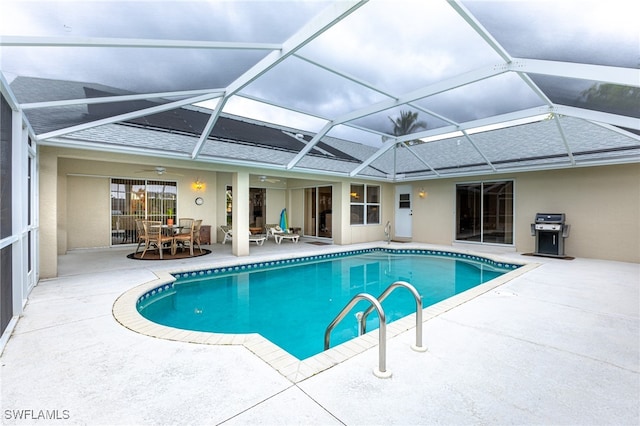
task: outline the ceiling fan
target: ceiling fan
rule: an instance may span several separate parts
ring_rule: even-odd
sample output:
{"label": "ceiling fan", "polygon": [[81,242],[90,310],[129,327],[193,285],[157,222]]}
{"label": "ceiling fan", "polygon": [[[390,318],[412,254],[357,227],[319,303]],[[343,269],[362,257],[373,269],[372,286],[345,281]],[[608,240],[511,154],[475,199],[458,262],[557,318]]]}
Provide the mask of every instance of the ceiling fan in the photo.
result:
{"label": "ceiling fan", "polygon": [[155,168],[151,169],[144,169],[137,172],[135,173],[139,173],[154,172],[158,175],[161,176],[166,174],[169,175],[179,176],[183,176],[184,175],[172,172],[168,172],[166,168],[161,166],[156,166]]}
{"label": "ceiling fan", "polygon": [[280,179],[274,178],[270,178],[266,176],[263,175],[259,177],[259,181],[262,182],[275,183],[280,182]]}

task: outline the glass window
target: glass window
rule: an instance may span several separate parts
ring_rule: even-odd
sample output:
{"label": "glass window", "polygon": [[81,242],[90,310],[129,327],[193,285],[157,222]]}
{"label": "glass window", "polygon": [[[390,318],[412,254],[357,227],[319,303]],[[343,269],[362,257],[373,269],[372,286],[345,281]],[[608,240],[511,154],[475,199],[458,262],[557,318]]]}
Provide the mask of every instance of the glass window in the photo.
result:
{"label": "glass window", "polygon": [[376,224],[380,224],[380,186],[376,185],[368,185],[352,184],[350,193],[351,203],[351,225]]}
{"label": "glass window", "polygon": [[352,204],[351,207],[351,225],[360,225],[364,224],[364,205],[356,205]]}
{"label": "glass window", "polygon": [[351,199],[351,203],[363,203],[364,197],[364,185],[353,185],[352,183],[351,187],[351,191],[350,195]]}
{"label": "glass window", "polygon": [[232,213],[233,203],[232,186],[226,186],[225,197],[225,203],[226,225],[228,226],[232,226]]}
{"label": "glass window", "polygon": [[408,194],[399,194],[399,201],[398,208],[404,209],[408,209],[412,207],[411,206],[410,194],[406,193]]}
{"label": "glass window", "polygon": [[140,179],[111,179],[111,211],[112,225],[111,230],[112,244],[131,243],[136,241],[136,232],[135,219],[141,219],[154,220],[164,222],[168,219],[177,219],[177,183],[170,181],[155,181]]}
{"label": "glass window", "polygon": [[378,205],[368,205],[367,208],[367,223],[370,224],[379,224],[380,222],[380,210]]}
{"label": "glass window", "polygon": [[367,203],[380,203],[380,187],[378,186],[373,186],[369,185],[368,187],[367,185]]}
{"label": "glass window", "polygon": [[513,244],[513,181],[502,181],[500,182],[487,182],[460,184],[456,186],[456,240],[471,241],[487,243]]}
{"label": "glass window", "polygon": [[265,221],[266,213],[266,188],[250,188],[249,203],[249,228],[261,228],[261,233],[266,223]]}
{"label": "glass window", "polygon": [[147,212],[147,218],[151,220],[158,220],[164,222],[168,219],[176,219],[177,215],[177,186],[176,182],[157,181],[147,181],[146,186]]}

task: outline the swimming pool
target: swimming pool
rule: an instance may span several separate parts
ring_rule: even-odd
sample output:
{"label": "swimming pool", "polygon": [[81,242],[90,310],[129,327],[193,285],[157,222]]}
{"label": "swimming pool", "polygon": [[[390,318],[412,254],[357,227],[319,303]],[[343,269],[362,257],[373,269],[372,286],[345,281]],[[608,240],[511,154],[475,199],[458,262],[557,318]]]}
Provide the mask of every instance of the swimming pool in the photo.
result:
{"label": "swimming pool", "polygon": [[[355,294],[365,292],[377,297],[392,283],[399,280],[410,282],[423,297],[423,306],[428,306],[516,269],[519,265],[497,262],[477,256],[443,251],[383,249],[377,248],[283,260],[248,264],[175,274],[176,281],[148,291],[138,299],[137,308],[141,315],[156,323],[181,329],[221,333],[259,333],[299,359],[305,359],[323,351],[323,338],[326,327]],[[388,323],[415,312],[415,303],[409,291],[397,290],[382,303]],[[357,324],[355,316],[345,318],[333,331],[331,337],[332,347],[357,336]],[[371,314],[367,323],[367,331],[378,327],[377,315]],[[364,311],[368,306],[361,301],[352,312]]]}

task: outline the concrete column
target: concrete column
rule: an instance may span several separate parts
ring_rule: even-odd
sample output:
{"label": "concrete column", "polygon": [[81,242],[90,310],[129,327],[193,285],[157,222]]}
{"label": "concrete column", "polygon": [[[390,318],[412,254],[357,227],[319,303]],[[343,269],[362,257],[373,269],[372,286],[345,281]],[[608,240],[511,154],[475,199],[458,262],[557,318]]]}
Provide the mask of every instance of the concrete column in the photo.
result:
{"label": "concrete column", "polygon": [[39,240],[40,278],[51,278],[57,276],[57,257],[58,253],[57,234],[57,184],[58,180],[57,171],[57,156],[46,147],[39,147],[38,154],[39,176]]}
{"label": "concrete column", "polygon": [[350,196],[351,186],[349,182],[339,182],[333,185],[332,209],[334,213],[333,216],[333,230],[332,235],[334,244],[343,245],[347,245],[352,243],[352,229],[350,221]]}
{"label": "concrete column", "polygon": [[245,256],[249,255],[249,223],[248,219],[249,215],[249,174],[246,172],[237,172],[233,174],[233,192],[232,227],[233,231],[232,248],[232,253],[236,256]]}

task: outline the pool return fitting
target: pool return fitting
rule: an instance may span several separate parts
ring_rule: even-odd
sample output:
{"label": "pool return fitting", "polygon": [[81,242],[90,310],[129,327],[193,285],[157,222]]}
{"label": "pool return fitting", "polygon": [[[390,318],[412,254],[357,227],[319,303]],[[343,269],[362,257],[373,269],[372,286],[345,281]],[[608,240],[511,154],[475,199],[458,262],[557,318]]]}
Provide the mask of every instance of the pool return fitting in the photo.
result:
{"label": "pool return fitting", "polygon": [[386,369],[386,316],[381,304],[384,299],[397,288],[407,288],[412,294],[416,302],[416,341],[415,345],[410,345],[412,349],[419,352],[426,352],[427,348],[422,345],[422,298],[415,288],[409,283],[402,281],[396,281],[386,288],[380,296],[376,298],[367,293],[360,293],[354,296],[327,327],[324,338],[324,351],[330,348],[330,334],[333,329],[360,300],[368,300],[371,305],[364,313],[359,312],[355,315],[359,323],[359,335],[366,334],[366,319],[371,312],[375,309],[378,313],[380,326],[379,327],[379,359],[378,368],[373,371],[375,376],[381,378],[390,378],[393,374]]}

